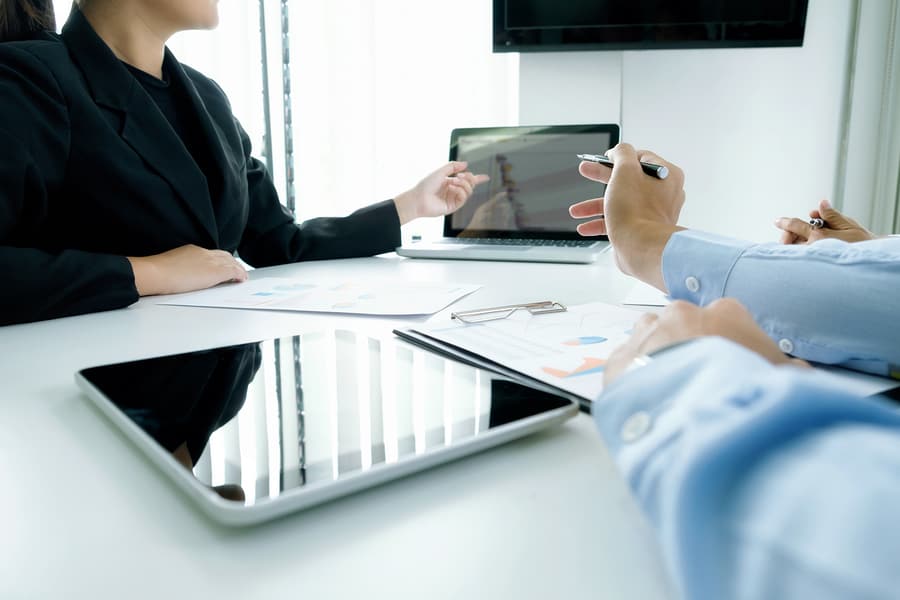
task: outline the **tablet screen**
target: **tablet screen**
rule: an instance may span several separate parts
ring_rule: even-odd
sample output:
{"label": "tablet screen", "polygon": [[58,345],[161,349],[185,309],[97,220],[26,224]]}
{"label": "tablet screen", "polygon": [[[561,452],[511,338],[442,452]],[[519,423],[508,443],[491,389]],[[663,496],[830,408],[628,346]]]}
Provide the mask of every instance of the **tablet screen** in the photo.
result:
{"label": "tablet screen", "polygon": [[80,372],[96,401],[109,402],[204,485],[223,498],[247,505],[262,503],[297,489],[336,481],[489,435],[493,430],[570,409],[575,414],[573,401],[530,388],[490,372],[449,360],[395,339],[379,339],[349,331],[324,331],[259,342],[91,368]]}

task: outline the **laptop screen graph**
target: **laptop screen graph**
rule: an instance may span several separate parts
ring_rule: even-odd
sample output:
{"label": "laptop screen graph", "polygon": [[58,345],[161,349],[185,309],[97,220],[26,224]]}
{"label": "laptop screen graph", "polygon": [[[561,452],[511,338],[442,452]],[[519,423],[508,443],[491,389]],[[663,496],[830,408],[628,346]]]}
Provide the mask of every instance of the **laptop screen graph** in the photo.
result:
{"label": "laptop screen graph", "polygon": [[451,137],[451,160],[466,160],[472,173],[490,175],[490,181],[477,187],[466,204],[446,219],[444,234],[449,237],[500,237],[558,239],[585,239],[576,232],[578,221],[569,216],[568,207],[577,202],[603,195],[605,186],[580,176],[576,154],[588,152],[602,154],[618,142],[618,127],[614,125],[566,125],[562,126],[455,129]]}

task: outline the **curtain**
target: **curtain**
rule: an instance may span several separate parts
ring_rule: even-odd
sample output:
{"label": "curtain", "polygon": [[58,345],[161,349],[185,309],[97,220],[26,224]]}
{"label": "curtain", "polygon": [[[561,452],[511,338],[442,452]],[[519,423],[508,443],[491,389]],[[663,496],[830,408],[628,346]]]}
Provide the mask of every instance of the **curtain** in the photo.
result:
{"label": "curtain", "polygon": [[900,38],[900,0],[885,0],[881,2],[856,1],[854,34],[851,41],[848,81],[846,98],[843,147],[837,167],[840,208],[875,232],[883,234],[900,232]]}

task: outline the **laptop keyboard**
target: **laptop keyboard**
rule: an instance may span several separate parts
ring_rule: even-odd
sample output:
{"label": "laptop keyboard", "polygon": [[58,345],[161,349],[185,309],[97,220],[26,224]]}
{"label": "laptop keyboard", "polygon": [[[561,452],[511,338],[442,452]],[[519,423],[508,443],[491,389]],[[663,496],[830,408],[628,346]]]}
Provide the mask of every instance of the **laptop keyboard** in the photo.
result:
{"label": "laptop keyboard", "polygon": [[559,240],[537,239],[519,239],[497,238],[450,238],[443,241],[451,243],[473,245],[473,244],[484,245],[525,246],[566,247],[570,248],[589,247],[597,243],[597,240],[588,239],[584,240]]}

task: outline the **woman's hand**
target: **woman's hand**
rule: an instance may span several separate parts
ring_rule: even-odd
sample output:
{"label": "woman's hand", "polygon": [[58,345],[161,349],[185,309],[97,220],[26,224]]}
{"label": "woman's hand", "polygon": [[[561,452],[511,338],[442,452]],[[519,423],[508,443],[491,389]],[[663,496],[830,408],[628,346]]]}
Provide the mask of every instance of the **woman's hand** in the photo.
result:
{"label": "woman's hand", "polygon": [[395,201],[401,226],[416,218],[442,216],[453,212],[462,206],[471,195],[475,186],[489,180],[488,175],[475,175],[467,171],[467,163],[463,161],[453,161],[428,175],[411,189],[396,196]]}
{"label": "woman's hand", "polygon": [[781,240],[782,244],[809,244],[824,239],[832,238],[850,242],[855,242],[875,239],[877,236],[852,219],[835,210],[828,201],[823,199],[819,204],[818,209],[810,210],[810,217],[821,219],[825,222],[824,227],[814,228],[806,221],[800,219],[783,217],[775,220],[775,226],[782,230]]}
{"label": "woman's hand", "polygon": [[758,354],[773,364],[791,364],[809,366],[804,360],[788,358],[778,346],[756,323],[747,309],[734,299],[726,298],[715,301],[704,308],[682,301],[673,302],[659,314],[647,313],[635,324],[631,338],[612,353],[607,362],[604,373],[604,384],[608,385],[625,372],[634,359],[685,341],[704,336],[719,336],[733,341]]}
{"label": "woman's hand", "polygon": [[140,296],[180,293],[205,289],[228,281],[241,282],[246,281],[248,276],[246,271],[230,253],[220,250],[209,250],[193,245],[186,245],[160,254],[144,257],[128,257],[133,269],[136,287]]}

